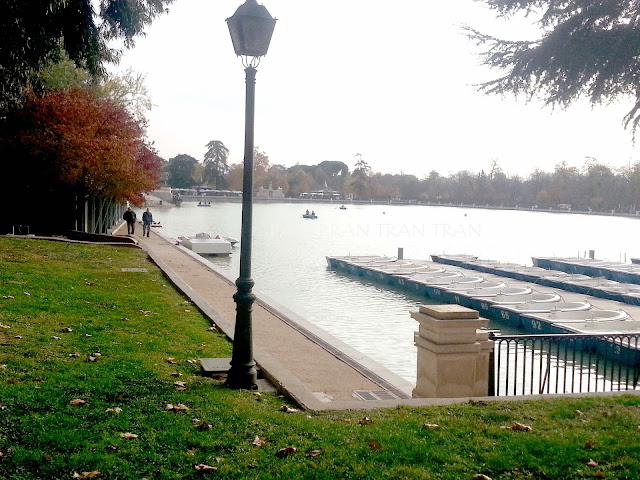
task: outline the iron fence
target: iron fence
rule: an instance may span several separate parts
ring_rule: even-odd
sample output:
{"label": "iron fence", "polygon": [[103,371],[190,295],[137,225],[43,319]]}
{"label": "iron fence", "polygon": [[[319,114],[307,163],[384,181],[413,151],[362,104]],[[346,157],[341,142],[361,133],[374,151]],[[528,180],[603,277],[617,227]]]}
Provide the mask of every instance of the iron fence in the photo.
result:
{"label": "iron fence", "polygon": [[640,334],[603,334],[597,335],[583,334],[514,335],[504,336],[494,333],[489,336],[494,342],[494,349],[490,363],[489,394],[499,396],[562,393],[600,392],[640,389],[638,384],[640,375]]}

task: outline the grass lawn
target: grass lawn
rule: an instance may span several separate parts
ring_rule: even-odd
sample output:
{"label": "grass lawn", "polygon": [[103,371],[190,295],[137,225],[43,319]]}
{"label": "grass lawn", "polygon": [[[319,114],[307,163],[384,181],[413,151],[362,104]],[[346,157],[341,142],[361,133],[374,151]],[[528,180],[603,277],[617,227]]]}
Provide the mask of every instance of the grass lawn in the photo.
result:
{"label": "grass lawn", "polygon": [[[277,395],[228,390],[221,381],[199,376],[198,357],[230,357],[231,345],[221,333],[209,330],[209,321],[172,286],[139,249],[0,238],[0,479],[66,479],[96,476],[107,479],[269,478],[471,479],[480,474],[495,479],[640,479],[640,398],[634,396],[477,404],[422,408],[403,407],[369,412],[283,412],[282,404],[296,407]],[[531,426],[531,432],[507,429],[517,422]],[[125,272],[127,268],[145,268],[147,272]]]}

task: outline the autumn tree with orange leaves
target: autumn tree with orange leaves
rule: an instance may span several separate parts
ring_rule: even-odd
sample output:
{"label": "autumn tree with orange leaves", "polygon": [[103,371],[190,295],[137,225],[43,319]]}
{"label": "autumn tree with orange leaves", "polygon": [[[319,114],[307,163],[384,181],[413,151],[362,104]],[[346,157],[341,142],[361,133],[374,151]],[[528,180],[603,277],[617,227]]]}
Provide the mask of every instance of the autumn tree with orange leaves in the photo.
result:
{"label": "autumn tree with orange leaves", "polygon": [[74,228],[75,218],[70,212],[80,212],[87,199],[93,197],[107,198],[117,203],[130,202],[139,206],[143,201],[143,194],[156,188],[161,172],[161,160],[145,142],[143,125],[122,107],[107,98],[101,98],[88,88],[56,91],[43,96],[29,95],[22,109],[14,112],[7,123],[9,127],[0,142],[0,151],[6,153],[0,161],[4,173],[2,183],[4,192],[11,192],[11,197],[19,207],[9,212],[10,224],[39,224],[40,229],[52,231]]}

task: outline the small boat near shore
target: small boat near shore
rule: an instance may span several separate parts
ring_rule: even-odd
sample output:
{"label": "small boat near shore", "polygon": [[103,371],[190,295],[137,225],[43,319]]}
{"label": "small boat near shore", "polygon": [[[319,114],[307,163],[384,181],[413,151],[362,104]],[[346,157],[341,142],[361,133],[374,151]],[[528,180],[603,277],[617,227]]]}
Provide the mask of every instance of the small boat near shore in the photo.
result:
{"label": "small boat near shore", "polygon": [[180,237],[179,244],[191,250],[195,253],[202,255],[230,255],[232,250],[232,244],[230,241],[223,238],[213,238],[208,234],[203,232],[197,234],[193,237]]}
{"label": "small boat near shore", "polygon": [[302,217],[306,219],[317,219],[318,217],[317,215],[313,214],[303,214]]}

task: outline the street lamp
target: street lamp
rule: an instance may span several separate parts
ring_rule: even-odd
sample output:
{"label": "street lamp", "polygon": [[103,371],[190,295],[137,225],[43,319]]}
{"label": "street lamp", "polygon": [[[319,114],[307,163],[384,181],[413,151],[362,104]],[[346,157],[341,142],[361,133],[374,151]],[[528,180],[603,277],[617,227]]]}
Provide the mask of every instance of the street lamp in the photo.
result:
{"label": "street lamp", "polygon": [[251,274],[252,218],[253,203],[252,199],[253,183],[255,90],[256,69],[262,56],[266,55],[276,22],[264,6],[258,4],[256,0],[246,0],[227,21],[235,53],[242,58],[246,76],[245,141],[243,179],[243,189],[240,266],[240,277],[236,280],[237,292],[233,297],[236,304],[236,318],[231,365],[227,379],[227,386],[237,389],[257,389],[257,374],[253,357],[252,323],[251,314],[255,296],[252,292],[254,284]]}

